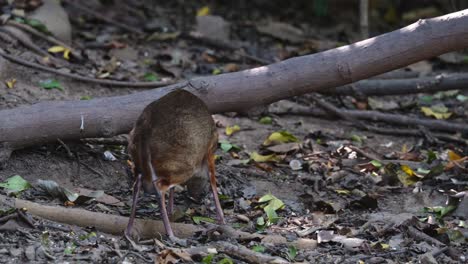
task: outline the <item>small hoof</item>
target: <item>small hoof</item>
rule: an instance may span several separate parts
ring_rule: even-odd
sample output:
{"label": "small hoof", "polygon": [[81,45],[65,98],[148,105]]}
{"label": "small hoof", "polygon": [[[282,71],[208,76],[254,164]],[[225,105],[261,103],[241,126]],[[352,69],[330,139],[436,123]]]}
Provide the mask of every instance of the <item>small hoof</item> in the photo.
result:
{"label": "small hoof", "polygon": [[139,252],[142,252],[143,250],[143,248],[136,243],[131,237],[131,236],[128,235],[127,232],[125,232],[124,237],[129,243],[130,245],[130,247]]}
{"label": "small hoof", "polygon": [[185,247],[188,245],[188,240],[186,239],[182,239],[175,236],[170,236],[169,239],[171,242],[175,244],[180,246]]}

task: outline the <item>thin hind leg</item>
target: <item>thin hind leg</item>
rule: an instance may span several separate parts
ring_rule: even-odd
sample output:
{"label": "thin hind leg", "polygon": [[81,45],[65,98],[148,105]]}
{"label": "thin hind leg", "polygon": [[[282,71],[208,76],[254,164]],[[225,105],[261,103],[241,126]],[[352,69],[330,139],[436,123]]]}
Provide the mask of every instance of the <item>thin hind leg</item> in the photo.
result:
{"label": "thin hind leg", "polygon": [[149,166],[151,174],[152,182],[156,190],[156,198],[158,201],[160,209],[161,217],[167,234],[171,240],[174,236],[175,237],[172,229],[170,223],[166,207],[166,202],[165,195],[168,186],[162,186],[160,183],[151,163],[149,163]]}
{"label": "thin hind leg", "polygon": [[133,188],[133,195],[131,213],[129,219],[129,221],[124,234],[128,238],[132,237],[131,236],[131,230],[132,230],[135,217],[138,198],[141,187],[141,178],[142,176],[139,172],[138,175],[135,180]]}
{"label": "thin hind leg", "polygon": [[210,150],[208,154],[208,162],[210,173],[210,183],[212,191],[216,209],[217,216],[217,220],[218,224],[225,224],[224,214],[220,203],[217,191],[216,177],[215,172],[215,161],[214,156],[211,150]]}

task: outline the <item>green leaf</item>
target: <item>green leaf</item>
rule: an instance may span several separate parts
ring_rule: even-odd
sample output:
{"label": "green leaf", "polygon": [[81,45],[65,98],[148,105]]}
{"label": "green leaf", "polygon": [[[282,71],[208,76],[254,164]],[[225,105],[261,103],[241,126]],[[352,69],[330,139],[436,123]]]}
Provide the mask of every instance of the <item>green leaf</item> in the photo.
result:
{"label": "green leaf", "polygon": [[224,258],[217,263],[220,264],[233,264],[233,263],[232,259],[231,259],[227,257]]}
{"label": "green leaf", "polygon": [[232,149],[233,145],[232,147],[232,144],[228,143],[222,143],[221,142],[220,147],[224,152],[227,152]]}
{"label": "green leaf", "polygon": [[219,200],[231,200],[232,198],[230,196],[223,194],[219,194],[218,196]]}
{"label": "green leaf", "polygon": [[255,252],[261,253],[265,252],[265,247],[261,245],[256,245],[251,249]]}
{"label": "green leaf", "polygon": [[93,98],[91,96],[87,95],[83,96],[79,99],[82,100],[90,100]]}
{"label": "green leaf", "polygon": [[271,134],[269,136],[263,143],[264,146],[268,146],[274,144],[285,143],[294,142],[298,142],[299,140],[293,135],[290,132],[286,131],[276,131],[278,132],[274,132]]}
{"label": "green leaf", "polygon": [[273,195],[271,194],[268,194],[264,195],[260,198],[258,202],[261,203],[267,202],[271,200],[277,198]]}
{"label": "green leaf", "polygon": [[71,243],[71,244],[67,246],[64,250],[64,254],[70,255],[76,250],[77,246],[73,243]]}
{"label": "green leaf", "polygon": [[49,79],[44,81],[39,83],[39,84],[42,88],[50,90],[51,89],[57,89],[61,91],[63,91],[63,87],[61,85],[57,80]]}
{"label": "green leaf", "polygon": [[279,199],[273,195],[271,194],[266,194],[259,199],[259,203],[266,203],[266,205],[264,208],[264,212],[266,213],[269,224],[276,224],[280,218],[278,216],[276,212],[278,210],[284,208],[284,203]]}
{"label": "green leaf", "polygon": [[6,180],[5,182],[1,183],[0,182],[0,187],[2,187],[14,193],[18,193],[30,188],[31,186],[31,184],[27,181],[23,179],[20,175],[14,175]]}
{"label": "green leaf", "polygon": [[428,104],[432,103],[433,99],[433,96],[427,95],[422,95],[424,96],[420,96],[419,99],[422,102]]}
{"label": "green leaf", "polygon": [[351,140],[358,143],[362,143],[363,141],[361,137],[357,135],[353,134],[352,136],[351,134]]}
{"label": "green leaf", "polygon": [[427,153],[427,163],[430,164],[435,160],[437,159],[437,157],[436,153],[431,150],[430,149]]}
{"label": "green leaf", "polygon": [[236,125],[232,126],[226,126],[225,130],[225,134],[228,136],[230,136],[235,133],[241,130],[240,126]]}
{"label": "green leaf", "polygon": [[198,216],[193,216],[192,219],[193,220],[195,224],[200,224],[202,221],[205,222],[211,223],[215,223],[215,220],[208,217]]}
{"label": "green leaf", "polygon": [[464,228],[468,228],[468,223],[466,221],[462,220],[461,219],[458,225],[460,227]]}
{"label": "green leaf", "polygon": [[376,160],[372,160],[370,163],[375,167],[377,168],[381,168],[382,167],[382,163],[380,161]]}
{"label": "green leaf", "polygon": [[212,75],[217,75],[222,73],[222,70],[218,68],[215,68],[214,70],[213,68]]}
{"label": "green leaf", "polygon": [[260,155],[260,154],[256,152],[252,152],[250,155],[250,159],[254,160],[254,161],[259,163],[268,162],[278,162],[281,160],[276,154],[264,155]]}
{"label": "green leaf", "polygon": [[146,73],[143,77],[144,80],[150,82],[159,81],[160,79],[157,74],[150,72],[148,73]]}
{"label": "green leaf", "polygon": [[442,104],[438,104],[430,107],[424,107],[426,106],[421,107],[421,111],[427,116],[432,116],[436,118],[437,119],[447,119],[453,114],[450,112],[448,112],[448,108],[446,107]]}
{"label": "green leaf", "polygon": [[94,232],[90,232],[90,233],[83,235],[79,236],[80,241],[81,240],[85,240],[93,237],[97,237],[97,234]]}
{"label": "green leaf", "polygon": [[263,217],[258,217],[256,222],[257,226],[263,226],[265,225],[265,221]]}
{"label": "green leaf", "polygon": [[458,95],[457,95],[456,99],[461,102],[466,102],[464,101],[468,100],[468,96],[467,96],[460,94]]}
{"label": "green leaf", "polygon": [[273,195],[271,194],[266,194],[259,199],[259,203],[264,203],[268,202],[267,206],[269,206],[275,210],[281,209],[284,207],[284,203],[279,199]]}
{"label": "green leaf", "polygon": [[456,206],[452,205],[447,205],[449,206],[440,206],[428,207],[424,207],[424,211],[426,212],[435,214],[438,219],[442,218],[456,209]]}
{"label": "green leaf", "polygon": [[228,152],[232,150],[233,151],[237,151],[241,149],[240,147],[234,144],[233,144],[226,140],[221,140],[219,141],[220,147],[224,152]]}
{"label": "green leaf", "polygon": [[430,170],[421,168],[419,168],[416,170],[417,174],[424,175],[426,175],[430,173]]}
{"label": "green leaf", "polygon": [[272,120],[273,121],[271,117],[267,116],[262,117],[259,121],[261,124],[265,124],[267,125],[272,124]]}
{"label": "green leaf", "polygon": [[40,21],[36,19],[28,19],[24,20],[25,23],[26,24],[32,27],[41,32],[48,34],[50,34],[50,33],[46,26]]}
{"label": "green leaf", "polygon": [[288,259],[292,262],[296,258],[297,254],[297,248],[294,246],[289,246],[287,255]]}
{"label": "green leaf", "polygon": [[207,264],[211,264],[214,257],[214,254],[210,254],[206,256],[202,259],[202,263]]}
{"label": "green leaf", "polygon": [[266,206],[264,209],[265,212],[267,216],[270,225],[271,224],[276,224],[280,218],[278,216],[276,212],[273,208],[274,207]]}

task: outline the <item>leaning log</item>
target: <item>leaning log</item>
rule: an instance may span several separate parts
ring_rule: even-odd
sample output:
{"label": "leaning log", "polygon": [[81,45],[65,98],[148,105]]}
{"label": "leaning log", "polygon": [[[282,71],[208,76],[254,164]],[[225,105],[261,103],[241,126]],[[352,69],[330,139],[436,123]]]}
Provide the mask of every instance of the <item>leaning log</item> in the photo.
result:
{"label": "leaning log", "polygon": [[[239,72],[199,78],[190,80],[186,88],[202,98],[212,112],[237,111],[306,93],[328,89],[364,79],[448,52],[462,49],[468,47],[468,10],[465,10],[435,18],[422,20],[398,30],[349,45],[319,53],[289,59],[278,63]],[[13,150],[44,143],[54,142],[59,138],[63,140],[73,140],[92,137],[106,137],[127,132],[143,108],[152,101],[159,98],[170,90],[185,85],[177,84],[167,87],[128,95],[96,99],[87,101],[65,101],[45,102],[29,106],[0,111],[0,160],[7,158]]]}

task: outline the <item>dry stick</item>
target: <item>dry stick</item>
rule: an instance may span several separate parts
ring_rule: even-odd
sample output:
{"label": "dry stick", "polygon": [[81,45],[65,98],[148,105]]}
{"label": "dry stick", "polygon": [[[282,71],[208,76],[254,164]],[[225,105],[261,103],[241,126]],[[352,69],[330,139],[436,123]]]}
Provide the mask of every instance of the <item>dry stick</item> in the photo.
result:
{"label": "dry stick", "polygon": [[371,96],[395,95],[421,93],[431,93],[433,92],[460,89],[461,90],[468,89],[468,74],[464,73],[457,73],[453,74],[442,74],[430,77],[416,78],[405,79],[367,80],[360,81],[351,85],[341,86],[319,92],[325,94],[346,95],[357,95],[355,94]]}
{"label": "dry stick", "polygon": [[38,31],[32,27],[28,25],[20,23],[15,21],[9,20],[7,23],[7,25],[13,26],[17,28],[27,32],[35,36],[45,40],[53,44],[64,47],[70,50],[74,57],[75,57],[79,60],[82,60],[83,58],[78,51],[73,48],[67,44],[59,40],[52,36],[48,36]]}
{"label": "dry stick", "polygon": [[197,41],[203,44],[217,48],[230,50],[235,52],[238,55],[254,62],[266,65],[271,63],[273,62],[265,59],[264,59],[248,54],[245,53],[245,51],[239,50],[242,48],[238,46],[221,40],[208,38],[200,34],[193,32],[189,32],[191,33],[186,34],[188,33],[181,34],[181,37],[184,38],[195,41]]}
{"label": "dry stick", "polygon": [[[319,117],[321,118],[330,117],[330,114],[320,109],[314,108],[309,108],[304,106],[296,105],[298,106],[290,107],[285,111],[273,110],[269,112],[276,115],[299,115]],[[403,136],[410,136],[419,137],[423,134],[420,129],[387,128],[365,127],[370,131],[381,134]],[[440,140],[457,143],[461,144],[468,145],[468,140],[463,139],[458,137],[446,134],[432,132],[431,135],[435,137]],[[359,113],[364,111],[355,111],[354,117],[360,119]],[[386,120],[377,120],[382,122],[386,122]],[[406,124],[402,124],[398,123],[398,125],[408,125]],[[349,111],[354,111],[352,110],[346,110]]]}
{"label": "dry stick", "polygon": [[119,137],[105,138],[89,138],[81,139],[81,142],[86,143],[93,145],[128,145],[128,139],[124,136],[117,136]]}
{"label": "dry stick", "polygon": [[[354,119],[367,120],[377,122],[383,122],[391,124],[406,126],[423,126],[433,130],[437,130],[456,133],[461,132],[468,133],[468,125],[460,123],[451,123],[446,121],[440,120],[425,119],[396,114],[389,114],[376,111],[347,110],[341,109],[337,109],[340,113]],[[271,113],[278,115],[285,115],[290,114],[321,117],[330,116],[326,113],[317,109],[312,109],[308,107],[298,105],[287,110],[289,111],[272,111]]]}
{"label": "dry stick", "polygon": [[12,37],[19,41],[22,45],[31,50],[39,55],[44,56],[49,56],[49,53],[43,50],[35,44],[28,38],[25,38],[22,34],[18,34],[19,32],[8,26],[2,26],[1,28],[0,26],[0,30],[8,34]]}
{"label": "dry stick", "polygon": [[87,82],[103,85],[114,86],[112,87],[139,88],[156,88],[173,84],[175,83],[175,81],[157,82],[131,82],[108,80],[104,80],[93,78],[83,76],[79,75],[60,71],[52,68],[27,61],[15,56],[7,54],[4,50],[0,49],[0,56],[1,56],[15,63],[25,66],[44,71],[67,77],[77,80]]}
{"label": "dry stick", "polygon": [[[117,235],[122,235],[125,228],[128,222],[128,218],[120,216],[93,212],[81,209],[73,209],[55,206],[47,206],[24,200],[11,198],[0,195],[0,204],[4,204],[16,208],[26,208],[30,214],[57,222],[84,227],[91,226],[102,232]],[[153,238],[165,233],[164,224],[160,221],[151,220],[135,219],[134,227],[138,232],[141,238]],[[191,237],[195,233],[204,229],[195,225],[176,223],[171,223],[174,227],[174,231],[177,236],[183,238]]]}
{"label": "dry stick", "polygon": [[410,71],[406,71],[405,68],[400,68],[402,69],[399,69],[384,73],[370,78],[371,79],[402,79],[415,78],[419,77],[419,73],[418,72]]}
{"label": "dry stick", "polygon": [[280,257],[276,257],[256,252],[251,250],[244,246],[240,245],[234,245],[230,243],[222,241],[217,242],[209,244],[214,246],[218,251],[234,257],[239,258],[249,263],[289,263],[289,262]]}
{"label": "dry stick", "polygon": [[[345,46],[310,55],[293,58],[278,63],[237,72],[197,78],[190,80],[189,90],[198,96],[205,102],[212,113],[228,112],[244,110],[255,106],[268,104],[283,99],[347,84],[400,68],[415,62],[449,52],[468,47],[468,9],[443,16],[429,19],[424,19],[401,29]],[[51,142],[59,138],[66,140],[77,140],[81,138],[89,138],[108,137],[128,132],[145,106],[171,91],[182,87],[177,84],[169,87],[122,96],[118,96],[88,100],[42,102],[38,104],[0,111],[0,160],[6,160],[13,150]],[[85,129],[79,130],[81,119],[85,119]]]}
{"label": "dry stick", "polygon": [[369,35],[369,18],[368,20],[369,14],[369,1],[367,0],[360,0],[360,23],[361,35],[362,39],[367,39]]}
{"label": "dry stick", "polygon": [[139,34],[140,35],[144,34],[144,32],[137,28],[121,23],[102,15],[103,14],[94,11],[89,8],[79,4],[73,1],[65,0],[64,2],[73,7],[91,15],[97,19],[108,23],[125,30],[131,33]]}
{"label": "dry stick", "polygon": [[425,241],[425,242],[439,246],[446,246],[446,244],[434,238],[415,228],[416,227],[409,226],[407,229],[408,234],[415,239],[419,241]]}
{"label": "dry stick", "polygon": [[[353,125],[359,128],[377,133],[384,134],[388,134],[389,130],[387,129],[382,129],[378,127],[365,125],[364,123],[349,115],[344,111],[342,111],[331,104],[323,100],[318,99],[316,96],[312,95],[309,97],[318,105],[323,109],[330,112],[339,117],[345,120],[350,121],[351,121]],[[433,137],[432,136],[431,134],[430,136],[428,131],[424,131],[427,133],[423,133],[419,130],[417,136],[425,135],[428,139]],[[372,158],[370,159],[374,159],[376,158]]]}
{"label": "dry stick", "polygon": [[[26,208],[29,213],[35,216],[62,223],[84,227],[92,226],[102,232],[117,235],[123,235],[129,218],[115,215],[92,212],[87,210],[44,205],[20,199],[13,198],[0,195],[0,205],[4,205],[9,207],[21,209]],[[138,233],[141,239],[148,239],[161,236],[161,234],[165,234],[165,228],[162,221],[153,220],[135,219],[134,228]],[[233,238],[243,239],[247,238],[270,241],[278,241],[277,244],[288,244],[287,240],[283,237],[278,235],[268,235],[252,234],[227,227],[219,230],[231,230]],[[203,227],[191,224],[175,223],[171,223],[176,236],[182,238],[188,238],[193,236],[195,232],[205,231]],[[295,242],[291,242],[290,245],[296,245]]]}

